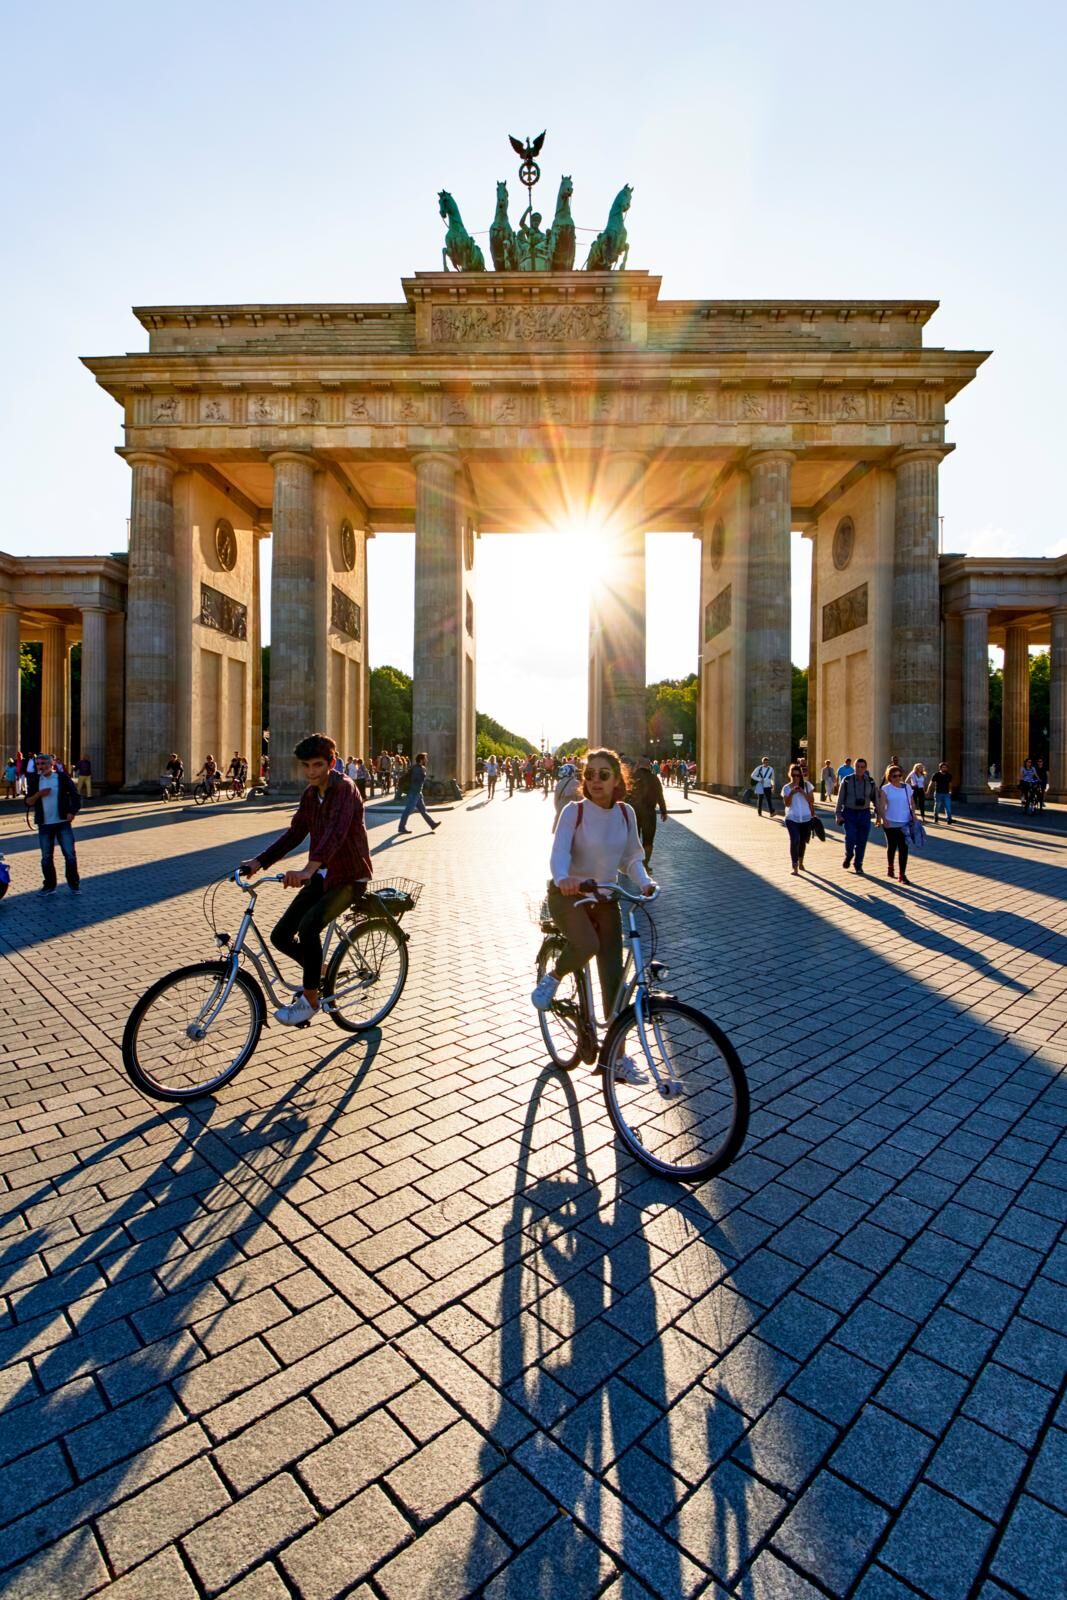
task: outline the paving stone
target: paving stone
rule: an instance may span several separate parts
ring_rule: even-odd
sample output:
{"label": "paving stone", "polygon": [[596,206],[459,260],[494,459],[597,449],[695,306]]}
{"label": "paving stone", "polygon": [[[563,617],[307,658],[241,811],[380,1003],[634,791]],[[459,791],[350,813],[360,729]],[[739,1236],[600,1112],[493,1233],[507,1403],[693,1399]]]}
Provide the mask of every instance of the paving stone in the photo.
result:
{"label": "paving stone", "polygon": [[943,1431],[966,1391],[967,1385],[960,1376],[918,1354],[910,1353],[905,1355],[878,1391],[877,1400],[883,1408],[935,1435]]}
{"label": "paving stone", "polygon": [[834,1335],[835,1342],[873,1364],[888,1369],[916,1333],[916,1323],[872,1301],[866,1301],[852,1312]]}
{"label": "paving stone", "polygon": [[963,1413],[1025,1448],[1033,1444],[1053,1402],[1053,1396],[1047,1389],[995,1363],[990,1363],[985,1367],[963,1405]]}
{"label": "paving stone", "polygon": [[1067,1433],[1054,1426],[1047,1434],[1025,1486],[1028,1493],[1067,1514]]}
{"label": "paving stone", "polygon": [[776,1489],[787,1494],[795,1495],[836,1441],[838,1431],[786,1396],[780,1396],[739,1443],[734,1452],[735,1458]]}
{"label": "paving stone", "polygon": [[1002,1517],[1014,1492],[1017,1482],[1027,1466],[1027,1456],[1022,1450],[997,1435],[965,1418],[956,1418],[927,1469],[927,1479],[994,1522]]}
{"label": "paving stone", "polygon": [[517,1595],[534,1596],[566,1594],[569,1600],[592,1600],[601,1593],[604,1584],[616,1569],[604,1551],[566,1517],[560,1517],[493,1579],[484,1590],[484,1600],[513,1600]]}
{"label": "paving stone", "polygon": [[472,1500],[516,1548],[524,1545],[556,1516],[557,1508],[526,1475],[510,1462],[476,1490]]}
{"label": "paving stone", "polygon": [[802,1294],[795,1291],[786,1295],[775,1308],[760,1320],[758,1330],[759,1338],[798,1360],[807,1359],[837,1325],[839,1318],[835,1312]]}
{"label": "paving stone", "polygon": [[1067,1542],[1064,1519],[1049,1507],[1025,1494],[1019,1503],[991,1564],[991,1574],[1031,1600],[1046,1600],[1053,1595],[1067,1595]]}
{"label": "paving stone", "polygon": [[414,1446],[407,1434],[383,1411],[378,1411],[337,1435],[299,1461],[299,1475],[319,1503],[331,1510],[383,1475],[414,1451]]}
{"label": "paving stone", "polygon": [[183,1541],[186,1553],[207,1591],[213,1595],[317,1521],[316,1512],[290,1475],[280,1474],[247,1495],[193,1531]]}
{"label": "paving stone", "polygon": [[665,1530],[690,1555],[710,1570],[724,1584],[731,1584],[744,1564],[753,1556],[770,1528],[779,1519],[785,1503],[779,1496],[730,1460],[719,1466],[683,1505],[675,1517],[666,1524]]}
{"label": "paving stone", "polygon": [[92,1533],[86,1526],[71,1533],[5,1576],[3,1582],[4,1600],[79,1600],[106,1584],[110,1576]]}
{"label": "paving stone", "polygon": [[172,1542],[230,1503],[230,1496],[209,1462],[202,1458],[171,1474],[100,1518],[97,1526],[109,1560],[115,1572],[121,1574]]}
{"label": "paving stone", "polygon": [[393,1557],[376,1575],[376,1583],[389,1600],[465,1600],[480,1589],[511,1558],[510,1548],[485,1518],[468,1502],[457,1507],[422,1536],[419,1542]]}
{"label": "paving stone", "polygon": [[387,1475],[386,1482],[392,1494],[399,1500],[416,1523],[424,1524],[469,1493],[503,1464],[503,1458],[497,1448],[482,1436],[466,1420],[459,1420]]}
{"label": "paving stone", "polygon": [[866,1563],[889,1518],[884,1510],[832,1473],[823,1471],[809,1486],[774,1535],[775,1548],[805,1571],[815,1576],[834,1596],[843,1596],[848,1592]]}
{"label": "paving stone", "polygon": [[280,1408],[220,1447],[216,1453],[216,1459],[226,1478],[239,1494],[271,1477],[282,1468],[303,1457],[330,1436],[330,1429],[307,1399],[301,1398]]}
{"label": "paving stone", "polygon": [[993,1526],[935,1489],[921,1484],[906,1504],[879,1555],[879,1560],[902,1578],[939,1600],[965,1600],[976,1578],[994,1534]]}
{"label": "paving stone", "polygon": [[789,1386],[789,1395],[833,1422],[843,1426],[850,1421],[878,1383],[881,1375],[877,1368],[833,1345],[826,1345],[800,1371]]}
{"label": "paving stone", "polygon": [[[174,1546],[162,1551],[139,1566],[127,1576],[119,1579],[106,1589],[107,1600],[198,1600],[197,1590]],[[227,1592],[229,1600],[237,1593],[234,1589]],[[268,1600],[265,1592],[262,1600]]]}
{"label": "paving stone", "polygon": [[743,1580],[743,1592],[748,1600],[823,1600],[825,1591],[816,1587],[793,1568],[789,1566],[771,1549],[765,1549],[756,1559]]}
{"label": "paving stone", "polygon": [[278,1560],[304,1600],[332,1600],[351,1591],[352,1586],[410,1539],[411,1528],[378,1486],[372,1486],[324,1519],[284,1550]]}
{"label": "paving stone", "polygon": [[941,1307],[920,1331],[914,1343],[914,1349],[965,1376],[971,1377],[980,1369],[996,1338],[995,1333],[983,1325],[946,1307]]}
{"label": "paving stone", "polygon": [[899,1507],[933,1449],[932,1441],[917,1429],[876,1405],[866,1405],[832,1456],[830,1464],[835,1471],[887,1505]]}

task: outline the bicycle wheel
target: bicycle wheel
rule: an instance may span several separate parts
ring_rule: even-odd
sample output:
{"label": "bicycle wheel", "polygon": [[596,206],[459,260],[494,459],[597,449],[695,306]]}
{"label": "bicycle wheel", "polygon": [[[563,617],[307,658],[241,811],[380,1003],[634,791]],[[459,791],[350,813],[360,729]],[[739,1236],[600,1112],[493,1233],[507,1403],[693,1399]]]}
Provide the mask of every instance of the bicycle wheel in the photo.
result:
{"label": "bicycle wheel", "polygon": [[366,1031],[381,1022],[395,1006],[404,988],[408,971],[407,941],[394,922],[387,918],[369,918],[358,922],[343,935],[329,963],[324,980],[324,992],[328,1014],[340,1028],[352,1032]]}
{"label": "bicycle wheel", "polygon": [[240,970],[218,1013],[212,1014],[222,993],[229,968],[228,962],[204,962],[178,969],[157,981],[132,1008],[123,1033],[122,1052],[124,1066],[135,1085],[154,1098],[170,1101],[187,1101],[216,1091],[232,1079],[256,1049],[265,1018],[265,1004],[257,984]]}
{"label": "bicycle wheel", "polygon": [[[671,998],[649,997],[642,1043],[635,1006],[628,1007],[613,1025],[603,1047],[604,1091],[608,1114],[619,1137],[628,1150],[649,1169],[665,1177],[682,1180],[705,1178],[723,1170],[737,1155],[747,1131],[749,1111],[748,1084],[737,1052],[722,1030],[700,1011]],[[625,1055],[649,1078],[641,1086],[615,1080],[614,1065]]]}
{"label": "bicycle wheel", "polygon": [[[577,976],[571,973],[562,979],[550,1010],[537,1012],[545,1045],[554,1064],[564,1070],[572,1070],[581,1058],[581,1014]],[[553,967],[564,949],[564,940],[560,937],[545,938],[539,953],[537,965],[537,982]]]}
{"label": "bicycle wheel", "polygon": [[201,782],[194,787],[193,796],[194,800],[197,805],[205,805],[211,796],[211,791],[206,783]]}

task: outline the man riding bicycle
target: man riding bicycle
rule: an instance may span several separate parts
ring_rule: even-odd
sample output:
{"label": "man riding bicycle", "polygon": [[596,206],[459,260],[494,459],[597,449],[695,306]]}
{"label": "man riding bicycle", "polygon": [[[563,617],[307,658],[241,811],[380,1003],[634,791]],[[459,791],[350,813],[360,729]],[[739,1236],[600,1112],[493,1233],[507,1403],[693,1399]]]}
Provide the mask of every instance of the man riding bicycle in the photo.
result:
{"label": "man riding bicycle", "polygon": [[196,773],[197,778],[203,778],[209,791],[213,796],[218,786],[220,775],[218,766],[212,755],[208,753],[202,768]]}
{"label": "man riding bicycle", "polygon": [[312,734],[300,741],[293,752],[302,767],[307,784],[290,827],[257,857],[241,862],[241,875],[247,878],[279,861],[310,835],[309,859],[304,869],[285,871],[284,887],[300,889],[295,900],[271,932],[271,943],[302,966],[302,988],[297,990],[293,1002],[275,1011],[277,1021],[291,1026],[307,1023],[319,1012],[322,960],[322,930],[363,894],[363,885],[373,877],[362,800],[354,781],[335,771],[336,743],[326,734]]}

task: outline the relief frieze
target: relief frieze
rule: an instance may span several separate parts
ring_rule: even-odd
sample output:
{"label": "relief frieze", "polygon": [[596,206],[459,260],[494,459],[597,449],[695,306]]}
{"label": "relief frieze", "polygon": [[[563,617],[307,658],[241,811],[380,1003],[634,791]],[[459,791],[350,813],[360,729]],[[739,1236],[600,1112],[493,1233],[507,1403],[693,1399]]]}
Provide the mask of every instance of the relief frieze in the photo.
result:
{"label": "relief frieze", "polygon": [[331,625],[355,641],[359,641],[361,637],[361,613],[359,604],[335,585],[331,585]]}
{"label": "relief frieze", "polygon": [[728,628],[731,624],[732,604],[732,585],[728,585],[705,605],[704,630],[704,639],[706,644]]}
{"label": "relief frieze", "polygon": [[202,625],[236,640],[243,641],[247,639],[247,607],[209,585],[202,583],[199,621]]}
{"label": "relief frieze", "polygon": [[822,641],[828,642],[844,634],[866,625],[868,620],[868,585],[865,583],[825,604],[822,611]]}
{"label": "relief frieze", "polygon": [[433,307],[431,318],[431,338],[434,343],[459,344],[513,343],[534,344],[614,343],[631,338],[630,311],[628,306],[565,305],[529,307],[505,305],[499,306]]}

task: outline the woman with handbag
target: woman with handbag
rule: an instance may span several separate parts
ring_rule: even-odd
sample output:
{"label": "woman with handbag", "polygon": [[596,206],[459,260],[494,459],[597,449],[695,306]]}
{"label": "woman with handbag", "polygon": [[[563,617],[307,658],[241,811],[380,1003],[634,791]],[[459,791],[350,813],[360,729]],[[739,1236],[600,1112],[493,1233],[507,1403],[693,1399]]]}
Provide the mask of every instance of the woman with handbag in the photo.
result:
{"label": "woman with handbag", "polygon": [[886,768],[885,779],[877,799],[878,823],[883,829],[887,848],[887,876],[892,879],[897,878],[895,863],[899,860],[899,883],[910,886],[906,871],[909,854],[908,830],[917,820],[915,811],[914,790],[905,783],[903,769],[896,763]]}
{"label": "woman with handbag", "polygon": [[805,780],[800,764],[793,764],[789,770],[789,782],[783,786],[781,793],[785,808],[785,818],[790,844],[791,868],[794,876],[804,869],[804,858],[815,818],[813,785]]}

